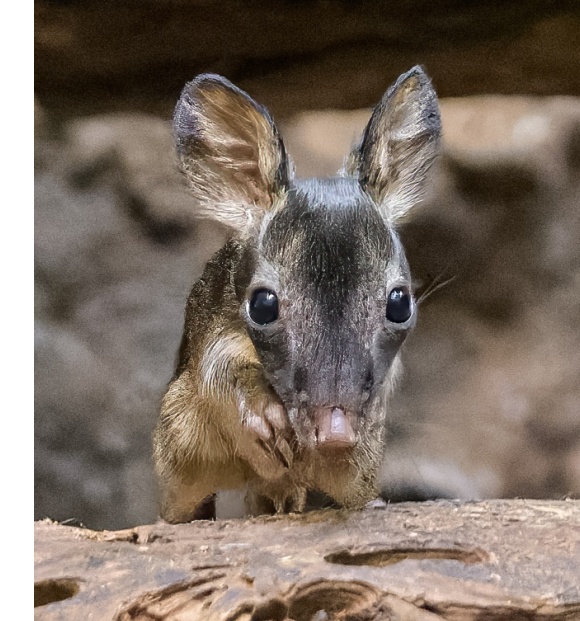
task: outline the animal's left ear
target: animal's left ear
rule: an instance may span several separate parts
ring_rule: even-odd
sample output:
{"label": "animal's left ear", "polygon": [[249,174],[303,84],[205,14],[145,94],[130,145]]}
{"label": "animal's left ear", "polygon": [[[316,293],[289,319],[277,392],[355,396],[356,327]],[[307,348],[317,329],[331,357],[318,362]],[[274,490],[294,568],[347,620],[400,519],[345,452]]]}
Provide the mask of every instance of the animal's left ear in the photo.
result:
{"label": "animal's left ear", "polygon": [[429,79],[420,67],[417,66],[401,76],[388,90],[373,112],[359,145],[350,155],[345,166],[346,173],[357,177],[362,187],[374,200],[389,223],[400,222],[408,216],[411,210],[422,198],[428,170],[439,151],[441,124],[437,97]]}

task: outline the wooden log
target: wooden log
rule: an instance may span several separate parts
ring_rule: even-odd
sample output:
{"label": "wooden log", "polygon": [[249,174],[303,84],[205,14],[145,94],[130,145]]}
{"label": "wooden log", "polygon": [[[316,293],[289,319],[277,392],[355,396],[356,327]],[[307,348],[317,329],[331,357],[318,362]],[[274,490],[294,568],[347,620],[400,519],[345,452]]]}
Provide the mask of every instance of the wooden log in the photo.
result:
{"label": "wooden log", "polygon": [[35,618],[40,620],[191,621],[474,621],[580,620],[580,501],[501,500],[470,503],[444,501],[383,506],[359,512],[332,511],[228,521],[202,521],[177,526],[161,523],[113,532],[97,532],[44,521],[35,523]]}

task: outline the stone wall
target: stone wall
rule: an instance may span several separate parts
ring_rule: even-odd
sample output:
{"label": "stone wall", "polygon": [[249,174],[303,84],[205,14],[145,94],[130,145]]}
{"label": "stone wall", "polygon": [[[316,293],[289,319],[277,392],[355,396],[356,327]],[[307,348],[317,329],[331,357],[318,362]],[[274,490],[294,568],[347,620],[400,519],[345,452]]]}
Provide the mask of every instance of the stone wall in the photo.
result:
{"label": "stone wall", "polygon": [[[476,97],[443,101],[445,149],[434,176],[433,191],[418,219],[403,230],[419,294],[426,292],[417,329],[404,347],[406,374],[392,408],[391,441],[383,471],[383,492],[390,498],[525,496],[553,498],[580,493],[580,209],[580,100],[573,98]],[[168,120],[139,113],[115,113],[63,120],[52,111],[43,109],[41,96],[36,115],[36,206],[35,237],[36,335],[35,516],[78,520],[94,528],[117,528],[154,521],[157,510],[151,459],[151,434],[164,388],[172,373],[188,290],[223,237],[223,230],[192,220],[193,207],[176,166]],[[368,117],[368,111],[302,112],[279,123],[300,174],[332,174]]]}
{"label": "stone wall", "polygon": [[35,90],[45,106],[67,116],[73,110],[84,114],[115,110],[151,112],[169,116],[183,84],[197,74],[209,71],[225,75],[268,106],[278,116],[313,109],[353,109],[375,105],[387,84],[415,64],[425,65],[442,97],[483,94],[580,95],[579,51],[580,47],[580,6],[577,0],[479,0],[471,2],[415,0],[379,1],[373,0],[324,2],[317,0],[293,2],[178,0],[144,0],[119,2],[38,0],[35,4]]}

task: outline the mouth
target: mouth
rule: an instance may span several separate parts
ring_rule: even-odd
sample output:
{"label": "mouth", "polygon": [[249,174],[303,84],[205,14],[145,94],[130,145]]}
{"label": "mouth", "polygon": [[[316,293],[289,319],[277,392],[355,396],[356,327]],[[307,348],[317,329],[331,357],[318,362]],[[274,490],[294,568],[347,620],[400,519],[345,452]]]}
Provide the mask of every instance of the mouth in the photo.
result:
{"label": "mouth", "polygon": [[315,447],[323,450],[348,449],[356,446],[358,439],[356,431],[356,417],[353,412],[346,411],[338,406],[330,407],[316,408],[313,413]]}

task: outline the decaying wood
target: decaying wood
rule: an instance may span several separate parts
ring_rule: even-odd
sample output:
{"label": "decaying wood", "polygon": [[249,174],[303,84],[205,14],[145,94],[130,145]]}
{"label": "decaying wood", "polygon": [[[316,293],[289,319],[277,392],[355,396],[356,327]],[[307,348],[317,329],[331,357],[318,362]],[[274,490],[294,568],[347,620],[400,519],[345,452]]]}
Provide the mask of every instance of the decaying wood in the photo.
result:
{"label": "decaying wood", "polygon": [[580,501],[553,501],[508,500],[471,503],[448,502],[408,503],[356,512],[324,511],[305,514],[214,522],[203,521],[177,526],[160,523],[121,531],[97,532],[44,521],[35,523],[35,591],[36,619],[74,621],[81,619],[127,621],[342,621],[531,620],[580,619]]}

